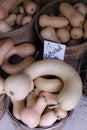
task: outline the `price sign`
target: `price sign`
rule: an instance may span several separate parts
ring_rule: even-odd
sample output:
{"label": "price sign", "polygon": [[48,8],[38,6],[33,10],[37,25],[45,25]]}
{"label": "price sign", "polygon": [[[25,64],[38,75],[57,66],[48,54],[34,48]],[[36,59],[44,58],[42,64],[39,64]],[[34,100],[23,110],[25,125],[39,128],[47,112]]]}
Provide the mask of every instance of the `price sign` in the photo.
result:
{"label": "price sign", "polygon": [[45,59],[52,58],[62,60],[64,60],[65,51],[66,47],[67,46],[59,43],[57,43],[45,40],[44,43],[44,47],[43,58]]}

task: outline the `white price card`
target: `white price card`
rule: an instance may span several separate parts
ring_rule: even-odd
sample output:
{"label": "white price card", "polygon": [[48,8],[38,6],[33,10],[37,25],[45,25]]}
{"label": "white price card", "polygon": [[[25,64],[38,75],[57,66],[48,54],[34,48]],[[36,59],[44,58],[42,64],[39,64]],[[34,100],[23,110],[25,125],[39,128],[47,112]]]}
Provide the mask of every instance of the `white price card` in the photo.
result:
{"label": "white price card", "polygon": [[45,40],[44,43],[44,47],[43,58],[46,59],[50,58],[55,59],[64,60],[65,51],[66,47],[67,46],[59,43],[57,43]]}

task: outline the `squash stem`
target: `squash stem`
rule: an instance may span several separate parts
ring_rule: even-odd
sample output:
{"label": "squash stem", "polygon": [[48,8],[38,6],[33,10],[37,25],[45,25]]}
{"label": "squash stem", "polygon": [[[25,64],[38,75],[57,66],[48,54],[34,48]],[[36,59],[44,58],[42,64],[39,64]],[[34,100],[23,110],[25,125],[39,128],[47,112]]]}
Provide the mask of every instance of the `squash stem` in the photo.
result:
{"label": "squash stem", "polygon": [[54,105],[51,105],[47,107],[50,109],[59,108],[60,106],[59,102],[58,104]]}

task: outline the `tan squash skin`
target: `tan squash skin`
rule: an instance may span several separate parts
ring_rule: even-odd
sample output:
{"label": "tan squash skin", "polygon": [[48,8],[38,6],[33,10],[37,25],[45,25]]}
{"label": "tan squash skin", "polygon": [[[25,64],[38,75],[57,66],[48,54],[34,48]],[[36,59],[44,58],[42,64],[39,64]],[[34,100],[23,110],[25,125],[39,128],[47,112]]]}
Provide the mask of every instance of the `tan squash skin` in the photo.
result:
{"label": "tan squash skin", "polygon": [[57,115],[53,112],[55,111],[49,110],[48,112],[44,113],[41,117],[41,119],[39,125],[41,127],[47,127],[51,125],[57,121]]}
{"label": "tan squash skin", "polygon": [[31,107],[33,104],[34,106],[34,104],[39,96],[41,92],[42,91],[37,88],[35,86],[33,90],[31,93],[29,93],[26,99],[26,107]]}
{"label": "tan squash skin", "polygon": [[59,30],[58,28],[56,32],[58,39],[59,39],[61,43],[65,43],[69,41],[70,39],[70,34],[68,29],[64,28],[59,28]]}
{"label": "tan squash skin", "polygon": [[16,21],[17,17],[17,15],[13,13],[11,14],[10,14],[6,17],[4,21],[11,27],[13,27]]}
{"label": "tan squash skin", "polygon": [[25,69],[24,72],[25,73],[29,74],[31,76],[32,80],[33,80],[38,77],[40,76],[49,75],[53,75],[57,76],[63,81],[64,85],[63,89],[61,91],[58,95],[58,102],[60,106],[60,108],[67,111],[72,109],[76,106],[79,101],[82,94],[82,83],[81,79],[79,75],[73,67],[72,67],[68,64],[62,61],[60,61],[52,59],[45,59],[47,60],[42,60],[35,62],[30,66]]}
{"label": "tan squash skin", "polygon": [[22,24],[23,26],[31,22],[32,20],[32,16],[24,16],[22,20]]}
{"label": "tan squash skin", "polygon": [[66,117],[67,115],[67,111],[64,110],[59,108],[54,108],[54,111],[57,116],[58,120],[60,120]]}
{"label": "tan squash skin", "polygon": [[16,46],[15,46],[9,51],[5,57],[5,60],[8,60],[12,55],[16,55],[15,54],[20,56],[20,57],[24,58],[29,55],[34,55],[36,50],[34,45],[30,43],[23,43],[21,44],[20,44]]}
{"label": "tan squash skin", "polygon": [[85,17],[87,13],[87,7],[84,3],[80,2],[78,2],[74,5],[74,9],[75,8],[79,11],[80,11]]}
{"label": "tan squash skin", "polygon": [[[18,45],[13,48],[13,49],[8,52],[4,59],[4,61],[1,67],[6,73],[11,74],[17,73],[21,71],[23,70],[21,69],[23,69],[33,62],[35,61],[35,59],[33,55],[34,55],[36,50],[34,45],[30,43],[24,43],[19,45]],[[12,55],[16,55],[15,54],[25,59],[22,60],[22,61],[16,64],[11,64],[9,63],[9,59]]]}
{"label": "tan squash skin", "polygon": [[48,92],[43,92],[39,95],[42,96],[44,96],[45,97],[47,101],[47,105],[53,105],[57,104],[58,100],[57,101],[58,94],[56,94]]}
{"label": "tan squash skin", "polygon": [[38,96],[34,94],[32,92],[27,96],[26,101],[26,107],[32,107],[35,103],[38,97]]}
{"label": "tan squash skin", "polygon": [[8,16],[9,11],[16,8],[18,4],[19,4],[25,0],[3,0],[0,4],[0,19],[4,19],[7,15]]}
{"label": "tan squash skin", "polygon": [[20,13],[17,15],[16,24],[20,26],[22,25],[22,20],[24,16],[25,15]]}
{"label": "tan squash skin", "polygon": [[1,40],[0,43],[0,64],[1,66],[3,62],[7,53],[14,47],[14,43],[12,39],[8,38],[8,39]]}
{"label": "tan squash skin", "polygon": [[83,37],[83,30],[82,29],[78,27],[76,29],[75,27],[71,29],[70,34],[73,39],[79,39]]}
{"label": "tan squash skin", "polygon": [[16,64],[12,64],[8,63],[7,59],[1,66],[1,67],[6,73],[11,74],[15,74],[20,72],[28,66],[34,62],[35,62],[35,58],[32,56],[26,56],[28,57],[24,58],[25,59],[20,62],[21,63]]}
{"label": "tan squash skin", "polygon": [[11,100],[13,107],[12,111],[13,115],[16,119],[20,120],[20,112],[25,106],[25,99],[24,99],[20,101],[12,100],[11,98]]}
{"label": "tan squash skin", "polygon": [[50,92],[58,92],[63,88],[63,84],[61,80],[57,78],[55,79],[49,79],[41,77],[37,77],[34,81],[35,86],[39,89],[43,91]]}
{"label": "tan squash skin", "polygon": [[59,6],[59,10],[69,21],[72,26],[76,27],[80,27],[83,23],[85,18],[84,19],[84,15],[77,10],[70,4],[66,2],[62,2]]}
{"label": "tan squash skin", "polygon": [[31,107],[26,107],[20,112],[21,122],[22,120],[24,124],[25,123],[29,128],[34,128],[38,126],[40,121],[41,115],[45,109],[47,105],[47,103],[45,97],[41,97],[39,98],[38,98],[34,105]]}
{"label": "tan squash skin", "polygon": [[60,42],[56,34],[56,32],[54,28],[52,27],[46,27],[42,29],[40,33],[40,34],[42,38],[47,40],[56,42]]}
{"label": "tan squash skin", "polygon": [[0,20],[0,33],[5,33],[11,31],[13,28],[8,25],[4,20]]}
{"label": "tan squash skin", "polygon": [[23,2],[23,7],[24,5],[25,10],[29,15],[33,15],[36,11],[37,9],[37,5],[34,1],[30,0],[27,0]]}
{"label": "tan squash skin", "polygon": [[58,28],[67,26],[69,23],[69,22],[65,17],[53,16],[48,15],[44,14],[40,16],[39,19],[39,24],[41,27],[45,27],[49,26],[54,28]]}
{"label": "tan squash skin", "polygon": [[16,74],[8,76],[8,78],[6,78],[5,83],[5,92],[8,96],[9,97],[13,100],[18,101],[20,101],[26,98],[31,91],[33,90],[34,86],[33,82],[30,76],[26,74],[21,73],[17,73],[19,74]]}

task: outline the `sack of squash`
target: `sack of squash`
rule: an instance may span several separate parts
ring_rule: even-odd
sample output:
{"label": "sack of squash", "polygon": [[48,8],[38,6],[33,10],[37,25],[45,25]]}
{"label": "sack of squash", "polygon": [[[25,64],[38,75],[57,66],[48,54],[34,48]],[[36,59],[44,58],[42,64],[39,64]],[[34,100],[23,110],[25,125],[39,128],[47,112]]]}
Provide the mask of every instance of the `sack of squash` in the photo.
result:
{"label": "sack of squash", "polygon": [[0,39],[5,38],[11,37],[16,43],[24,42],[26,41],[35,42],[36,34],[35,36],[34,25],[33,27],[34,23],[34,22],[38,13],[39,8],[37,0],[15,0],[17,1],[11,0],[4,0],[0,1]]}
{"label": "sack of squash", "polygon": [[38,36],[41,41],[41,42],[44,47],[44,40],[52,41],[52,42],[61,44],[66,46],[64,58],[64,62],[65,61],[72,65],[76,68],[78,66],[79,60],[83,55],[86,50],[87,52],[87,30],[87,17],[86,19],[87,11],[87,4],[86,0],[73,0],[75,1],[68,0],[64,1],[60,0],[55,0],[55,1],[50,3],[46,5],[40,10],[39,14],[35,23],[35,28]]}
{"label": "sack of squash", "polygon": [[44,59],[46,60],[41,60],[33,62],[32,64],[27,67],[20,73],[14,74],[9,76],[5,81],[5,91],[8,97],[8,112],[11,119],[17,130],[21,129],[22,130],[39,129],[39,130],[50,129],[60,130],[64,125],[68,118],[70,118],[72,112],[78,104],[82,95],[82,82],[80,77],[78,73],[73,67],[66,63],[62,61],[54,59]]}

